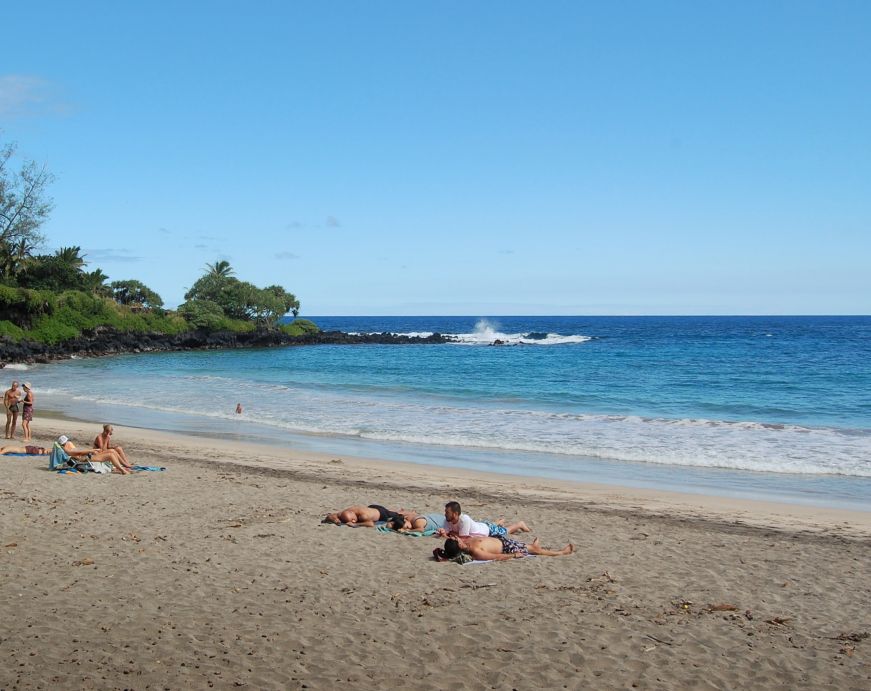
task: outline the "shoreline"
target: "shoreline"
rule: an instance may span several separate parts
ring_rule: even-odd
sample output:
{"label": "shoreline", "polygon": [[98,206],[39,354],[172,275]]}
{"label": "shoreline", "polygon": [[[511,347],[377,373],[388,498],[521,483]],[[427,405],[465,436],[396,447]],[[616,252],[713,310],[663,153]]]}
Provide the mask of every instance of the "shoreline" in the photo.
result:
{"label": "shoreline", "polygon": [[[834,531],[838,534],[871,538],[871,510],[810,505],[772,499],[733,498],[709,494],[632,487],[616,484],[542,478],[491,471],[482,471],[407,461],[390,460],[312,450],[300,450],[275,444],[191,435],[183,433],[113,424],[116,439],[133,439],[133,447],[152,453],[169,446],[191,453],[200,452],[212,459],[231,451],[234,455],[233,465],[285,472],[307,478],[323,475],[331,481],[349,483],[356,486],[371,484],[378,489],[406,489],[412,477],[415,489],[442,492],[452,487],[476,487],[479,494],[498,495],[510,486],[521,497],[546,501],[575,501],[590,509],[619,512],[640,512],[653,516],[680,516],[726,524],[743,525],[772,529],[820,532]],[[52,411],[43,411],[43,419],[49,422],[50,440],[65,432],[81,447],[99,432],[100,424],[87,422]],[[256,452],[260,460],[240,458]]]}

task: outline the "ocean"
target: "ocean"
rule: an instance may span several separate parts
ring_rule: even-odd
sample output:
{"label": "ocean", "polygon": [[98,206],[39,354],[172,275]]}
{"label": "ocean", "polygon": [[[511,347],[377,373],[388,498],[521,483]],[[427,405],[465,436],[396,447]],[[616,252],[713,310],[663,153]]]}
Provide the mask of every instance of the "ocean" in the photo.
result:
{"label": "ocean", "polygon": [[[39,398],[34,429],[37,436],[39,406],[88,420],[286,444],[313,450],[531,476],[871,509],[871,317],[309,317],[325,330],[454,335],[456,344],[318,346],[128,355],[36,365],[9,375],[30,379]],[[237,402],[245,408],[242,416],[233,413]]]}

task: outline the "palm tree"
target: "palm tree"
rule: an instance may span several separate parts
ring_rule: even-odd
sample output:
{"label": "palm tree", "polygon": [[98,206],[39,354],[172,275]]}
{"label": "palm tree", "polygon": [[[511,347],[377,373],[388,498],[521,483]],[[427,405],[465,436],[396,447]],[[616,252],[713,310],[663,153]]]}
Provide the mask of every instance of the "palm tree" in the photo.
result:
{"label": "palm tree", "polygon": [[27,237],[11,243],[0,241],[0,277],[9,280],[13,280],[33,261],[33,256],[32,252],[34,247]]}
{"label": "palm tree", "polygon": [[57,250],[55,255],[60,261],[76,271],[81,272],[86,263],[84,257],[81,253],[81,247],[77,246],[72,246],[68,247],[63,247]]}
{"label": "palm tree", "polygon": [[208,275],[215,277],[227,278],[233,275],[234,271],[228,261],[224,260],[219,260],[212,264],[206,264],[205,269]]}
{"label": "palm tree", "polygon": [[84,277],[84,283],[87,289],[99,296],[104,297],[112,297],[112,289],[104,283],[110,278],[99,268],[93,271],[86,273]]}

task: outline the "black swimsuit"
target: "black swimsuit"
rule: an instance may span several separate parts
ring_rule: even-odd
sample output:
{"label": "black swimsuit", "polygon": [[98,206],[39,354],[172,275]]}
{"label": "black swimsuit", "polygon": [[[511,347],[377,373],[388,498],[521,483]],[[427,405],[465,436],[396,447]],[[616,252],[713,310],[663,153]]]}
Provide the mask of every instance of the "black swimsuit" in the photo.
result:
{"label": "black swimsuit", "polygon": [[379,505],[369,505],[368,508],[378,509],[379,513],[379,521],[389,521],[391,518],[399,516],[397,513],[390,511],[384,507]]}

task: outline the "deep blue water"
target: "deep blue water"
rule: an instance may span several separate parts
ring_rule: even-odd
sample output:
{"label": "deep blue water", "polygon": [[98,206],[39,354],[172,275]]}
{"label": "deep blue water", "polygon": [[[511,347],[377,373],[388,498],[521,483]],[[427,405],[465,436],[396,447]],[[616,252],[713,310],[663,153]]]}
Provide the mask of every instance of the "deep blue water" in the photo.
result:
{"label": "deep blue water", "polygon": [[[323,328],[355,332],[439,333],[456,335],[458,344],[410,346],[321,346],[235,351],[153,354],[75,361],[38,367],[28,375],[53,407],[81,414],[82,405],[114,422],[223,434],[256,436],[350,453],[538,475],[659,486],[700,488],[718,493],[824,495],[862,504],[871,496],[871,317],[353,317],[310,317]],[[232,413],[237,400],[246,408],[242,419]]]}

